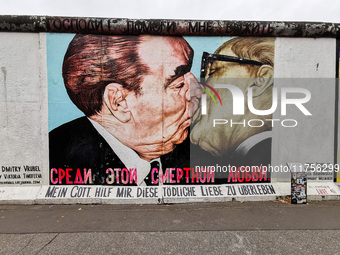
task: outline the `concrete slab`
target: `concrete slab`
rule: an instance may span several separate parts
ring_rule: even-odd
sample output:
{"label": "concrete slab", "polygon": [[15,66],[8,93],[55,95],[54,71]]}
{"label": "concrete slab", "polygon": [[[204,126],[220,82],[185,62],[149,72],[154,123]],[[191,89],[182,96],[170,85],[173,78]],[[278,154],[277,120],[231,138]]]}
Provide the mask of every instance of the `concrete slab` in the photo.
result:
{"label": "concrete slab", "polygon": [[86,232],[139,232],[198,231],[255,230],[301,230],[305,229],[324,230],[330,229],[340,230],[339,216],[340,212],[340,201],[324,201],[320,202],[314,202],[304,205],[294,205],[277,202],[254,202],[202,203],[163,205],[51,205],[0,205],[0,233],[63,233]]}
{"label": "concrete slab", "polygon": [[221,231],[169,232],[107,232],[83,233],[39,234],[24,234],[0,235],[0,254],[72,254],[287,254],[287,255],[299,253],[322,254],[339,254],[338,241],[340,237],[340,230],[290,230],[286,231],[280,230],[268,231],[258,230],[256,231]]}
{"label": "concrete slab", "polygon": [[37,254],[43,249],[45,245],[49,244],[57,234],[49,234],[10,234],[4,235],[6,234],[0,234],[0,254]]}

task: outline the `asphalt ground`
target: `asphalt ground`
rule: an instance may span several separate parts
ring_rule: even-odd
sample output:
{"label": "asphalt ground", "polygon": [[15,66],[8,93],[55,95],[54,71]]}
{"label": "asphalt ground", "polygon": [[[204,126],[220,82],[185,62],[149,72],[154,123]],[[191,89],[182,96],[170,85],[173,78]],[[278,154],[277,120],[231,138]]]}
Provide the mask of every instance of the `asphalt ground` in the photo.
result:
{"label": "asphalt ground", "polygon": [[298,253],[321,254],[340,254],[340,201],[327,201],[311,202],[305,205],[291,205],[282,200],[281,202],[253,202],[203,203],[159,205],[0,205],[0,254],[293,254]]}

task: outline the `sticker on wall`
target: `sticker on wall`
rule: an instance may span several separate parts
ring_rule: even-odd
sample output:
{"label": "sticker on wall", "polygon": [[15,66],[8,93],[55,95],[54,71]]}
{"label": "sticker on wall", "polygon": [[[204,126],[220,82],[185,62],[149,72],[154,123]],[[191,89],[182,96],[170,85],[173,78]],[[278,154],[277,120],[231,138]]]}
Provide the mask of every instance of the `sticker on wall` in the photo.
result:
{"label": "sticker on wall", "polygon": [[307,173],[305,169],[301,169],[302,164],[295,164],[290,163],[291,175],[291,203],[294,204],[306,204],[307,202]]}

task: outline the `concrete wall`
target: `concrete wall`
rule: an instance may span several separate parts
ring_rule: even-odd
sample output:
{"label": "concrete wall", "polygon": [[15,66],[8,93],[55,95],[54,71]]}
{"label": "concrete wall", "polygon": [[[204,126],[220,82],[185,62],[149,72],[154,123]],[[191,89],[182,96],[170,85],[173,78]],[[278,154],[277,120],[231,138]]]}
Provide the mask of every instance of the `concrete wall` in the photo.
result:
{"label": "concrete wall", "polygon": [[[336,70],[336,59],[335,55],[336,41],[332,39],[318,38],[320,39],[306,38],[278,38],[276,42],[276,61],[275,72],[277,79],[275,86],[280,87],[299,87],[308,89],[311,93],[311,101],[306,105],[313,116],[305,116],[296,108],[291,108],[289,113],[286,118],[298,120],[299,126],[289,129],[280,126],[273,130],[274,134],[273,138],[272,165],[283,165],[289,163],[321,163],[334,164],[335,160],[334,155],[336,148],[334,141],[336,137],[335,127],[336,87],[334,78]],[[290,173],[278,173],[275,177],[281,179],[281,181],[290,181]],[[328,175],[331,181],[333,178],[333,173],[329,171]],[[275,117],[280,118],[278,110]]]}
{"label": "concrete wall", "polygon": [[[4,182],[14,182],[14,184],[20,185],[21,181],[30,181],[22,175],[25,174],[34,173],[40,174],[43,178],[32,178],[40,185],[48,184],[48,146],[47,85],[46,47],[45,34],[33,33],[0,33],[1,41],[1,118],[1,139],[2,143],[0,156],[1,168],[1,186],[5,186]],[[19,172],[6,171],[6,167],[12,170],[20,169],[20,179],[5,178],[5,174],[15,174]],[[24,167],[33,166],[38,167],[40,171],[34,172],[25,172]]]}
{"label": "concrete wall", "polygon": [[[196,166],[224,166],[231,155],[223,152],[228,146],[222,146],[221,155],[215,155],[205,147],[197,143],[200,151],[194,151],[192,145],[183,143],[171,150],[171,155],[166,159],[160,155],[160,160],[164,168],[166,161],[170,162],[170,167],[176,168],[172,183],[166,183],[150,186],[140,183],[118,186],[116,182],[111,185],[106,181],[102,185],[94,180],[86,185],[76,175],[76,167],[70,166],[69,161],[62,165],[51,165],[51,147],[49,147],[49,132],[61,125],[84,115],[69,99],[65,89],[61,71],[63,59],[68,46],[75,34],[28,33],[2,32],[0,36],[0,70],[0,201],[6,203],[18,202],[55,203],[152,203],[206,201],[253,200],[273,199],[290,194],[290,174],[281,170],[268,174],[268,180],[233,181],[226,175],[224,180],[219,179],[223,173],[215,174],[216,182],[201,179],[196,183],[186,183],[184,176],[179,182],[178,169],[189,168],[189,180],[196,171]],[[285,127],[279,124],[270,129],[271,145],[269,155],[257,151],[254,155],[262,156],[266,163],[269,157],[271,166],[286,167],[289,163],[312,164],[327,164],[328,169],[337,162],[337,96],[336,71],[337,63],[336,38],[287,38],[277,37],[274,41],[275,46],[274,71],[274,86],[279,92],[286,87],[304,88],[311,93],[311,99],[304,105],[312,115],[306,117],[296,106],[288,106],[287,115],[283,116],[280,112],[280,102],[278,108],[273,114],[272,119],[294,119],[299,124],[295,127]],[[192,75],[199,78],[202,52],[206,51],[212,53],[225,42],[229,41],[233,37],[220,36],[212,37],[186,36],[184,37],[195,53],[191,70]],[[311,180],[319,181],[310,186],[311,195],[318,195],[317,190],[321,181],[337,196],[340,190],[333,182],[334,173],[329,171],[324,173],[310,174]],[[146,48],[146,54],[158,65],[171,66],[173,62],[166,54],[160,56],[154,53],[166,42],[161,41],[153,48]],[[60,175],[60,169],[65,170],[73,167],[72,184],[65,181],[53,183]],[[212,138],[201,132],[201,139],[223,139],[228,143],[224,129]],[[160,106],[164,117],[167,108],[162,108],[167,102],[167,91],[162,91],[163,99]],[[184,86],[190,86],[192,92],[196,90],[196,80],[184,81]],[[208,117],[205,131],[215,132]],[[86,150],[78,147],[77,152],[86,155]],[[217,89],[224,100],[228,95]],[[227,112],[232,101],[224,104]],[[193,154],[197,155],[198,161],[191,160]],[[208,106],[212,107],[212,99],[208,99]],[[225,112],[218,110],[222,114],[220,118],[225,118]],[[166,130],[163,126],[161,134],[166,135]],[[81,169],[80,178],[86,178]],[[103,175],[91,175],[95,179]],[[234,79],[239,73],[234,71]],[[191,100],[196,95],[190,94]],[[78,183],[73,180],[78,179]]]}

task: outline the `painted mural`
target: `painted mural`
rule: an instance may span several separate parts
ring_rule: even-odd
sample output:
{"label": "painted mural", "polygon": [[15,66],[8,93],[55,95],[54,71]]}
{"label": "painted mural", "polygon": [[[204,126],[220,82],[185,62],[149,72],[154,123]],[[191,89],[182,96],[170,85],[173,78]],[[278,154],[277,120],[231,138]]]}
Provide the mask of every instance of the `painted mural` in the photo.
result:
{"label": "painted mural", "polygon": [[[251,123],[254,115],[247,106],[242,116],[233,115],[232,93],[216,87],[218,83],[230,84],[246,94],[248,89],[254,87],[253,104],[259,110],[270,109],[273,84],[274,62],[274,38],[189,37],[78,35],[52,34],[47,37],[48,63],[50,185],[100,185],[139,186],[208,184],[270,182],[270,175],[262,166],[271,163],[271,128],[268,123],[264,124],[265,119],[271,118],[271,114],[260,116],[247,127],[241,123]],[[215,128],[211,125],[217,118],[220,122]],[[216,105],[216,98],[220,104]],[[203,113],[202,106],[206,108]]]}

